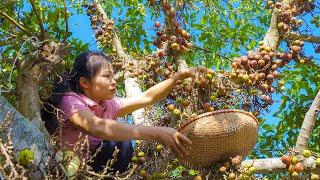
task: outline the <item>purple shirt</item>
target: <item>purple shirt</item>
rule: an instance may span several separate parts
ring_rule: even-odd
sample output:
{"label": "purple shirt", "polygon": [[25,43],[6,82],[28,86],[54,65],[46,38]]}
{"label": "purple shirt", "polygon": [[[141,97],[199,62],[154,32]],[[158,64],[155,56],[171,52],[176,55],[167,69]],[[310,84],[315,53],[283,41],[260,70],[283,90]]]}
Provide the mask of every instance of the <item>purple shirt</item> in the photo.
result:
{"label": "purple shirt", "polygon": [[78,94],[73,92],[68,92],[64,94],[60,103],[60,109],[64,112],[63,117],[64,125],[62,129],[62,143],[65,148],[69,149],[73,149],[74,144],[79,140],[79,134],[82,133],[82,135],[88,135],[89,145],[89,149],[91,153],[95,150],[96,146],[102,141],[102,139],[88,134],[79,128],[73,125],[69,120],[72,114],[82,110],[89,110],[93,112],[97,117],[115,120],[117,118],[117,114],[119,110],[123,104],[123,99],[119,98],[114,98],[110,100],[106,100],[99,104],[86,96],[86,95],[82,94]]}

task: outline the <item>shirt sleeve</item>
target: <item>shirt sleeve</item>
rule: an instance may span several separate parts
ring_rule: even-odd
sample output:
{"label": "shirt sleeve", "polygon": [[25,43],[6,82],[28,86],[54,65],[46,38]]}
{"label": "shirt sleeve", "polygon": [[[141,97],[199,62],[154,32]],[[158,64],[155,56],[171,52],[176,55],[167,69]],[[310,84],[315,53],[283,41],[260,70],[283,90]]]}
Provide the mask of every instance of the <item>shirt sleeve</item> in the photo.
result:
{"label": "shirt sleeve", "polygon": [[124,103],[123,104],[124,98],[114,98],[112,99],[107,101],[106,104],[107,102],[107,107],[108,113],[110,113],[112,119],[116,119],[117,118],[117,114],[120,109],[122,108]]}
{"label": "shirt sleeve", "polygon": [[65,120],[70,119],[70,118],[72,114],[82,110],[88,110],[89,108],[86,103],[82,100],[80,96],[68,95],[64,95],[60,103],[60,108],[63,112],[63,116]]}

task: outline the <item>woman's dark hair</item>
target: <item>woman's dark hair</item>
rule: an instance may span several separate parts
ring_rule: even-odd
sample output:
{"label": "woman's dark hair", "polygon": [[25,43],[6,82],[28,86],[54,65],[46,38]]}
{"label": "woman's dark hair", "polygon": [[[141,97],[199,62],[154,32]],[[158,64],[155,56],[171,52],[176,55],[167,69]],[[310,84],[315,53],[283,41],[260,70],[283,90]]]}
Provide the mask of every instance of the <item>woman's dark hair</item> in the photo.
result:
{"label": "woman's dark hair", "polygon": [[80,77],[84,77],[90,80],[96,75],[101,68],[108,63],[112,63],[112,57],[108,56],[101,52],[89,51],[81,54],[76,58],[74,62],[73,67],[70,71],[65,73],[55,81],[53,91],[51,96],[46,100],[44,100],[43,107],[41,111],[42,120],[45,122],[45,125],[50,134],[53,134],[57,128],[59,124],[57,117],[57,111],[54,110],[54,108],[57,108],[60,103],[62,97],[66,92],[70,92],[83,93],[83,91],[80,86],[79,81]]}

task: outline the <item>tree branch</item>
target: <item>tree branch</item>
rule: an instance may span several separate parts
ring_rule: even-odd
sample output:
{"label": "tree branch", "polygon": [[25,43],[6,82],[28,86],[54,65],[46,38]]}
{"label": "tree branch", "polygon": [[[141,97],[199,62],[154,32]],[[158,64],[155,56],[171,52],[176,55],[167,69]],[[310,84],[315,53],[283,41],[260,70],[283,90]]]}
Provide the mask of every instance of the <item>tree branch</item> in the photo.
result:
{"label": "tree branch", "polygon": [[277,26],[277,16],[278,16],[276,11],[273,11],[271,19],[271,22],[268,30],[264,37],[263,42],[264,42],[263,44],[270,47],[272,50],[276,50],[278,48],[280,40],[280,38]]}
{"label": "tree branch", "polygon": [[296,149],[299,151],[301,151],[308,148],[308,142],[312,134],[312,131],[315,124],[317,112],[320,108],[320,90],[319,90],[310,108],[306,114],[296,143]]}
{"label": "tree branch", "polygon": [[[284,172],[288,171],[285,164],[282,162],[280,158],[265,158],[267,159],[248,160],[243,161],[241,164],[241,166],[246,166],[244,165],[249,164],[255,167],[256,169],[255,174],[264,174],[275,173]],[[304,159],[301,161],[303,164],[305,169],[310,171],[319,173],[320,172],[320,168],[316,166],[315,160],[317,160],[313,157],[309,157],[309,158]]]}
{"label": "tree branch", "polygon": [[66,35],[64,39],[64,44],[67,40],[68,34],[69,34],[68,19],[68,15],[67,11],[66,0],[63,0],[64,8],[64,15],[66,26]]}
{"label": "tree branch", "polygon": [[[137,95],[138,94],[142,93],[142,91],[136,79],[137,78],[130,78],[127,73],[125,76],[125,82],[124,80],[125,86],[126,96],[128,97],[132,97]],[[121,58],[125,59],[127,61],[135,61],[133,58],[125,53],[122,47],[121,42],[117,35],[115,31],[113,31],[113,38],[112,36],[113,44],[116,49],[117,55]],[[143,115],[145,111],[142,107],[142,109],[137,110],[132,113],[134,124],[139,125],[152,125],[151,120],[145,119]],[[94,0],[94,4],[96,5],[97,10],[104,20],[108,20],[109,19],[100,3],[99,4],[98,0]]]}
{"label": "tree branch", "polygon": [[14,24],[25,33],[29,36],[32,36],[32,33],[28,31],[25,27],[18,22],[16,21],[11,17],[4,12],[0,11],[0,15],[1,15],[7,19]]}
{"label": "tree branch", "polygon": [[315,36],[306,34],[302,34],[291,32],[293,33],[291,33],[286,36],[285,35],[285,39],[294,41],[295,40],[301,40],[307,42],[320,44],[320,36]]}
{"label": "tree branch", "polygon": [[42,42],[45,38],[45,33],[42,19],[41,18],[39,10],[36,8],[36,4],[35,4],[34,0],[29,0],[32,6],[33,11],[34,11],[38,21],[38,24],[40,28],[40,39]]}

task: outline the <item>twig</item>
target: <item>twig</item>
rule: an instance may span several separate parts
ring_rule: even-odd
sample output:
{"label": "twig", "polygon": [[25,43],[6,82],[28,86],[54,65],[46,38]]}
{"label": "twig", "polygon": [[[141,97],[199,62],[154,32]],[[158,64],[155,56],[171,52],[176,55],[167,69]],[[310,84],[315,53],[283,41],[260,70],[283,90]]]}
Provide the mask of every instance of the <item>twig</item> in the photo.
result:
{"label": "twig", "polygon": [[25,27],[11,17],[4,12],[0,11],[0,15],[4,16],[4,17],[14,24],[20,29],[24,32],[29,36],[32,36],[32,33],[28,31]]}
{"label": "twig", "polygon": [[66,36],[64,38],[64,44],[67,40],[68,34],[69,34],[68,19],[67,8],[66,4],[66,0],[63,0],[64,8],[64,15],[66,26]]}
{"label": "twig", "polygon": [[35,4],[34,0],[29,0],[32,6],[33,10],[34,11],[38,21],[38,24],[40,28],[40,40],[43,41],[45,37],[45,33],[43,23],[39,12],[41,11],[36,8],[36,4]]}
{"label": "twig", "polygon": [[11,167],[10,171],[11,170],[14,174],[14,177],[18,177],[18,174],[15,168],[13,167],[15,167],[11,160],[10,161],[10,156],[7,154],[6,149],[2,143],[0,143],[0,147],[1,153],[2,154],[6,157],[6,163],[8,163]]}

